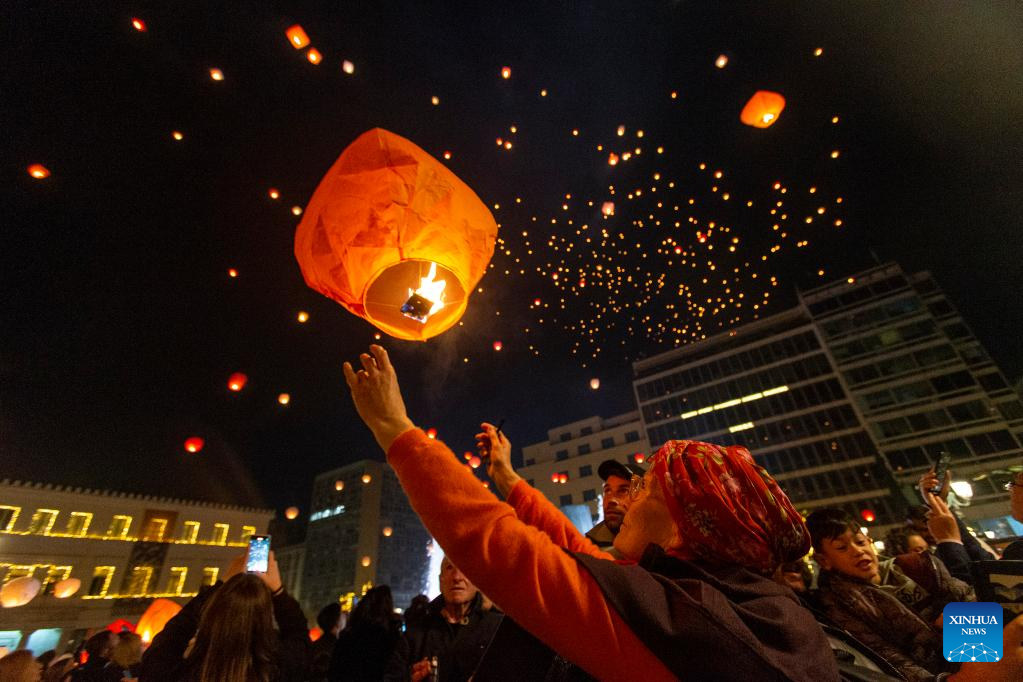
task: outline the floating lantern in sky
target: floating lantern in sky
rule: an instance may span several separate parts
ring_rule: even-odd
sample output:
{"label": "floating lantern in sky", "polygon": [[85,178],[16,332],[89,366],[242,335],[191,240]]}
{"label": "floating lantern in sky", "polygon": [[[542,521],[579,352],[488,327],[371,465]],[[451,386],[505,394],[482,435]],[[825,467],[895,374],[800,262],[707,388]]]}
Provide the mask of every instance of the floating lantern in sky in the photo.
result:
{"label": "floating lantern in sky", "polygon": [[361,560],[361,566],[366,567],[370,566],[371,562],[371,557],[369,556],[363,556]]}
{"label": "floating lantern in sky", "polygon": [[274,200],[278,199],[280,196],[279,190],[275,188],[269,188],[268,193],[269,197]]}
{"label": "floating lantern in sky", "polygon": [[309,45],[310,41],[308,36],[304,30],[300,25],[296,24],[286,30],[286,35],[289,41],[295,49],[301,49]]}
{"label": "floating lantern in sky", "polygon": [[176,130],[172,132],[172,136],[174,140],[178,141],[182,141],[184,136],[182,132]]}
{"label": "floating lantern in sky", "polygon": [[311,642],[316,642],[321,638],[323,634],[323,630],[318,627],[314,627],[309,630],[309,638]]}
{"label": "floating lantern in sky", "polygon": [[228,273],[229,277],[233,278],[237,278],[238,274],[238,273],[237,269],[233,268],[229,268]]}
{"label": "floating lantern in sky", "polygon": [[297,320],[299,323],[303,323],[307,322],[309,318],[309,314],[305,311],[300,311],[297,316]]}
{"label": "floating lantern in sky", "polygon": [[600,385],[600,381],[599,378],[592,378],[589,383],[591,389],[595,390],[599,389]]}
{"label": "floating lantern in sky", "polygon": [[452,158],[452,153],[449,151],[445,151],[443,154],[444,159],[449,160]]}
{"label": "floating lantern in sky", "polygon": [[390,537],[393,535],[393,531],[392,527],[388,526],[385,526],[382,530],[382,535],[385,537]]}
{"label": "floating lantern in sky", "polygon": [[435,428],[431,428],[426,431],[426,433],[427,437],[431,439],[436,439],[437,435],[437,431]]}
{"label": "floating lantern in sky", "polygon": [[626,130],[624,125],[619,125],[616,132],[618,136],[624,136]]}
{"label": "floating lantern in sky", "polygon": [[236,392],[242,391],[247,382],[248,378],[246,374],[239,372],[237,372],[230,375],[228,385],[229,390]]}
{"label": "floating lantern in sky", "polygon": [[503,66],[501,70],[501,75],[503,79],[509,79],[511,76],[511,68],[507,66]]}
{"label": "floating lantern in sky", "polygon": [[762,90],[756,92],[745,105],[740,114],[740,120],[747,125],[758,128],[766,128],[774,124],[785,106],[786,102],[784,97],[779,93]]}
{"label": "floating lantern in sky", "polygon": [[720,54],[715,61],[715,66],[720,69],[723,69],[728,64],[729,58],[724,54]]}
{"label": "floating lantern in sky", "polygon": [[340,479],[339,479],[335,481],[334,486],[336,491],[339,492],[343,491],[344,487],[344,481]]}
{"label": "floating lantern in sky", "polygon": [[44,166],[40,164],[33,164],[28,167],[27,171],[32,178],[39,179],[43,179],[48,178],[51,174],[49,170]]}
{"label": "floating lantern in sky", "polygon": [[551,476],[551,481],[554,483],[558,483],[560,477],[558,473],[554,472]]}
{"label": "floating lantern in sky", "polygon": [[184,449],[190,453],[197,453],[203,449],[205,442],[203,438],[196,436],[187,438],[184,444]]}
{"label": "floating lantern in sky", "polygon": [[608,164],[612,166],[617,165],[619,161],[619,156],[613,152],[609,154],[608,160]]}
{"label": "floating lantern in sky", "polygon": [[503,345],[501,341],[494,341],[493,343],[493,347],[494,351],[501,351],[503,347]]}
{"label": "floating lantern in sky", "polygon": [[476,469],[480,467],[482,462],[481,458],[477,455],[473,455],[469,460],[470,468]]}
{"label": "floating lantern in sky", "polygon": [[437,96],[435,95],[431,97],[431,103],[435,106],[439,105],[441,99]]}
{"label": "floating lantern in sky", "polygon": [[354,63],[349,60],[344,60],[342,64],[342,69],[344,73],[351,75],[355,73],[355,67]]}
{"label": "floating lantern in sky", "polygon": [[861,511],[861,516],[863,520],[869,523],[874,522],[876,518],[874,511],[868,508]]}
{"label": "floating lantern in sky", "polygon": [[439,161],[405,138],[379,128],[364,133],[345,150],[320,182],[295,233],[295,255],[308,285],[394,337],[411,340],[424,340],[440,334],[458,322],[467,307],[469,295],[481,279],[494,252],[498,226],[489,210],[472,190]]}
{"label": "floating lantern in sky", "polygon": [[322,55],[319,51],[314,48],[310,48],[307,52],[306,56],[309,62],[315,65],[321,64],[322,60]]}
{"label": "floating lantern in sky", "polygon": [[0,604],[5,608],[12,608],[25,605],[33,599],[39,592],[41,585],[38,580],[29,576],[25,576],[8,581],[0,590]]}
{"label": "floating lantern in sky", "polygon": [[535,298],[533,302],[533,305],[538,307],[539,306],[540,306],[542,302],[540,298]]}
{"label": "floating lantern in sky", "polygon": [[134,29],[140,32],[146,32],[147,28],[146,24],[141,18],[133,17],[131,22]]}
{"label": "floating lantern in sky", "polygon": [[290,401],[290,394],[286,393],[281,393],[278,397],[278,403],[283,406],[289,405]]}
{"label": "floating lantern in sky", "polygon": [[224,81],[224,74],[220,69],[216,68],[209,69],[209,74],[212,80],[217,81]]}
{"label": "floating lantern in sky", "polygon": [[292,207],[291,211],[293,215],[298,216],[302,214],[303,213],[303,209],[300,205],[296,205]]}
{"label": "floating lantern in sky", "polygon": [[467,462],[472,459],[473,455],[473,453],[466,451],[467,452],[463,453],[463,457]]}
{"label": "floating lantern in sky", "polygon": [[290,506],[285,511],[285,517],[289,520],[294,520],[298,517],[300,512],[298,508],[294,506]]}
{"label": "floating lantern in sky", "polygon": [[643,464],[645,461],[645,455],[642,453],[635,453],[633,457],[634,461],[638,464]]}
{"label": "floating lantern in sky", "polygon": [[77,578],[66,578],[54,584],[53,595],[55,598],[62,599],[68,598],[74,595],[80,588],[81,584],[81,580]]}
{"label": "floating lantern in sky", "polygon": [[134,631],[140,635],[143,641],[148,644],[158,634],[162,631],[171,618],[178,614],[182,607],[172,600],[165,598],[158,598],[152,602],[140,618]]}
{"label": "floating lantern in sky", "polygon": [[815,57],[820,57],[823,53],[823,48],[817,47],[814,51],[814,53],[813,53]]}
{"label": "floating lantern in sky", "polygon": [[366,473],[361,477],[361,481],[365,484],[369,484],[371,482],[372,478],[370,474]]}
{"label": "floating lantern in sky", "polygon": [[615,205],[613,201],[607,201],[602,203],[601,211],[604,216],[613,216],[615,212]]}

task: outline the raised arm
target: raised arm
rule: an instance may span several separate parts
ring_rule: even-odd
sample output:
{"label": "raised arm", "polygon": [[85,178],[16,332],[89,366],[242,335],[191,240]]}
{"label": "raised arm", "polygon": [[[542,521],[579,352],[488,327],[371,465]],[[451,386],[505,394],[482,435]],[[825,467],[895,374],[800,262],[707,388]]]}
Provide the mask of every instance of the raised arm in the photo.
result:
{"label": "raised arm", "polygon": [[346,363],[344,371],[358,411],[386,452],[388,458],[420,519],[459,568],[512,618],[544,642],[594,676],[613,679],[626,679],[638,676],[650,679],[673,679],[672,675],[607,603],[598,585],[571,555],[559,548],[545,533],[520,521],[511,507],[497,500],[473,475],[464,469],[446,446],[425,436],[407,417],[393,369],[383,347],[372,346],[373,355],[361,355],[362,370],[357,373]]}

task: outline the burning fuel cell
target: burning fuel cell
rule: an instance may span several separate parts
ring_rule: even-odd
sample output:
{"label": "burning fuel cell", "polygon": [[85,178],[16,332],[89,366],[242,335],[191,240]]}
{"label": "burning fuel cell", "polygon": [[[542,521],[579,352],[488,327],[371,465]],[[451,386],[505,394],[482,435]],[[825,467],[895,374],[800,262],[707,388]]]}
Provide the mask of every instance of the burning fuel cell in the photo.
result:
{"label": "burning fuel cell", "polygon": [[431,264],[428,276],[420,279],[420,287],[414,290],[409,289],[409,297],[400,308],[402,314],[421,323],[425,324],[429,317],[443,307],[443,292],[446,286],[446,280],[435,280],[437,267],[435,262]]}

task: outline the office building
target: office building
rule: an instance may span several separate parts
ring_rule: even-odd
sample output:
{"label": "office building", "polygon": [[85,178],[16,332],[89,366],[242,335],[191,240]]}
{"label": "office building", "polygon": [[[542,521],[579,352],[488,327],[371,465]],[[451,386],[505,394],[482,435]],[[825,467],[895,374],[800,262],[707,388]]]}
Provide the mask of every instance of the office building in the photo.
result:
{"label": "office building", "polygon": [[972,490],[971,505],[963,513],[981,525],[1006,514],[1008,497],[1001,487],[1012,468],[1022,466],[1023,404],[928,272],[908,276],[896,264],[888,264],[800,294],[798,306],[707,339],[633,363],[634,388],[642,422],[653,448],[670,439],[691,439],[748,446],[761,464],[774,474],[800,510],[837,505],[877,525],[898,522],[908,504],[919,501],[912,487],[942,450],[952,453],[954,474],[965,499]]}
{"label": "office building", "polygon": [[396,607],[405,608],[414,596],[426,592],[430,537],[413,510],[392,469],[381,462],[364,460],[359,462],[317,475],[313,485],[311,509],[306,535],[301,582],[301,602],[307,614],[312,615],[329,603],[340,599],[344,607],[350,608],[354,600],[372,586],[386,584],[390,586]]}
{"label": "office building", "polygon": [[[165,597],[183,604],[204,585],[213,584],[236,556],[246,551],[248,535],[264,532],[273,514],[272,510],[17,481],[0,480],[0,585],[27,575],[41,582],[39,594],[24,606],[0,609],[0,645],[10,649],[29,648],[38,653],[79,640],[90,630],[104,627],[119,618],[134,623],[155,597]],[[54,596],[54,585],[65,578],[77,578],[82,584],[76,593],[62,600]]]}

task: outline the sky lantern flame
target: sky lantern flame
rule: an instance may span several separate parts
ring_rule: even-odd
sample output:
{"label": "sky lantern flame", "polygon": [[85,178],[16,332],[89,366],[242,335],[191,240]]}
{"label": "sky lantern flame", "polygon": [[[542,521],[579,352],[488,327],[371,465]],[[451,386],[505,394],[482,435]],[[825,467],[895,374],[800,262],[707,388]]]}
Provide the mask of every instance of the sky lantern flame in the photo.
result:
{"label": "sky lantern flame", "polygon": [[296,24],[286,30],[286,35],[289,41],[295,49],[301,49],[309,45],[310,41],[308,36],[304,30],[300,25]]}
{"label": "sky lantern flame", "polygon": [[140,32],[145,32],[147,29],[145,22],[141,18],[134,17],[131,22],[133,27],[136,30]]}
{"label": "sky lantern flame", "polygon": [[756,92],[745,105],[740,114],[740,120],[747,125],[758,128],[767,128],[775,123],[786,104],[784,96],[775,92],[762,90]]}
{"label": "sky lantern flame", "polygon": [[44,166],[40,164],[32,164],[27,169],[30,176],[36,179],[44,179],[50,177],[50,171]]}
{"label": "sky lantern flame", "polygon": [[190,453],[196,453],[202,450],[205,444],[204,438],[194,436],[187,439],[184,444],[184,449]]}
{"label": "sky lantern flame", "polygon": [[241,391],[247,383],[248,377],[244,373],[236,372],[229,377],[228,384],[229,391],[237,392]]}
{"label": "sky lantern flame", "polygon": [[420,278],[420,286],[414,290],[409,289],[409,298],[401,307],[401,314],[425,324],[430,316],[443,308],[443,293],[447,284],[446,280],[435,280],[437,264],[431,262],[430,269],[426,277]]}

